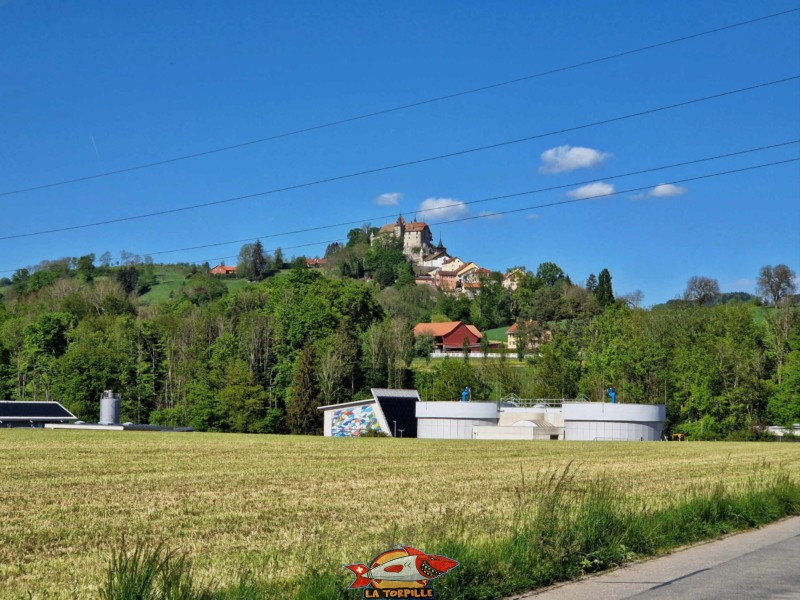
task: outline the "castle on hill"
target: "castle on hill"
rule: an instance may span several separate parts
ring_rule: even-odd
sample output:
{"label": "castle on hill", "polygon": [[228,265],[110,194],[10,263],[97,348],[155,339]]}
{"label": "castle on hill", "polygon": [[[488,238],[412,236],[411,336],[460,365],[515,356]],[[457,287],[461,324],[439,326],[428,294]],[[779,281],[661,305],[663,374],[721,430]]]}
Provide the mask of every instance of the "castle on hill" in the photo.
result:
{"label": "castle on hill", "polygon": [[433,237],[429,226],[424,222],[413,221],[408,223],[401,215],[395,222],[386,224],[370,237],[371,244],[380,243],[381,239],[391,238],[401,240],[403,252],[413,264],[416,285],[431,285],[448,294],[464,294],[471,298],[481,291],[482,279],[490,275],[492,271],[479,267],[475,262],[466,262],[450,255],[440,239],[437,245],[433,245]]}
{"label": "castle on hill", "polygon": [[401,214],[395,222],[383,225],[376,234],[371,234],[371,243],[373,244],[382,237],[391,236],[402,241],[404,254],[416,265],[422,267],[425,263],[447,255],[446,249],[440,241],[438,245],[434,246],[432,233],[427,223],[415,221],[407,222]]}

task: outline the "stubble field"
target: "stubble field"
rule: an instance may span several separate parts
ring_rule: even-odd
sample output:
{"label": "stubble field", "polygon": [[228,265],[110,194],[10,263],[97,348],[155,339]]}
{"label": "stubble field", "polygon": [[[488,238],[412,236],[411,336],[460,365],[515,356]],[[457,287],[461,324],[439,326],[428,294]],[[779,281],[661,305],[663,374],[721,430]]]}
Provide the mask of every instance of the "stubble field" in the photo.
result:
{"label": "stubble field", "polygon": [[522,492],[541,480],[541,473],[572,471],[571,486],[588,486],[599,475],[646,508],[659,507],[682,497],[689,491],[721,484],[733,489],[776,467],[796,476],[800,471],[800,443],[636,443],[501,442],[371,439],[339,439],[285,436],[24,430],[0,430],[0,598],[91,597],[101,584],[113,549],[123,539],[161,541],[190,555],[201,578],[224,587],[246,571],[264,581],[297,578],[306,570],[364,561],[394,544],[421,544],[455,524],[466,525],[473,540],[513,528],[511,516]]}

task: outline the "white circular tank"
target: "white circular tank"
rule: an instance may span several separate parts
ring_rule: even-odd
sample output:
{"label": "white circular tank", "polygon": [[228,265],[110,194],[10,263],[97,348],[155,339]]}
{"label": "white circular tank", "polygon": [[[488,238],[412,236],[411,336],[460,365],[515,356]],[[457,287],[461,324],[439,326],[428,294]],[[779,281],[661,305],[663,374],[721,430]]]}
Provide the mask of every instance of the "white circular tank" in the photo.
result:
{"label": "white circular tank", "polygon": [[603,403],[596,402],[564,402],[563,413],[565,429],[565,441],[581,440],[604,441],[659,441],[667,412],[664,405]]}

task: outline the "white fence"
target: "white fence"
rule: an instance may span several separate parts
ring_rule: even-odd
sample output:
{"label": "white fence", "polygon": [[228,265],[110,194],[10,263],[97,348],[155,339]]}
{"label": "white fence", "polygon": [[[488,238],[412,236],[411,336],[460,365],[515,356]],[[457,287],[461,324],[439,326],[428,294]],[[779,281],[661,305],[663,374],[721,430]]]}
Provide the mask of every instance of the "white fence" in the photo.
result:
{"label": "white fence", "polygon": [[[430,353],[429,357],[433,359],[438,358],[444,358],[448,357],[453,358],[463,358],[464,354],[463,352],[447,352],[437,351]],[[474,351],[467,354],[472,358],[480,358],[485,357],[483,353],[479,351]],[[503,354],[490,352],[485,355],[488,358],[502,358]],[[516,353],[506,353],[506,358],[517,358]],[[525,358],[537,356],[533,354],[524,354]]]}

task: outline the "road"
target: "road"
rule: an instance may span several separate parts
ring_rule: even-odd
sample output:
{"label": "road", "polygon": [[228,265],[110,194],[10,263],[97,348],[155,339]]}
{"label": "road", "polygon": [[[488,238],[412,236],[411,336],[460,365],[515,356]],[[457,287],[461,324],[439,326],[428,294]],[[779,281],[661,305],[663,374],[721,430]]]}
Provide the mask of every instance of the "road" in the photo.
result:
{"label": "road", "polygon": [[674,599],[689,600],[714,599],[800,599],[800,517],[795,517],[755,530],[731,536],[721,540],[696,546],[662,557],[620,568],[614,571],[539,591],[516,596],[514,600],[530,599],[543,600],[613,600],[627,598],[646,600]]}

